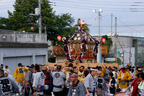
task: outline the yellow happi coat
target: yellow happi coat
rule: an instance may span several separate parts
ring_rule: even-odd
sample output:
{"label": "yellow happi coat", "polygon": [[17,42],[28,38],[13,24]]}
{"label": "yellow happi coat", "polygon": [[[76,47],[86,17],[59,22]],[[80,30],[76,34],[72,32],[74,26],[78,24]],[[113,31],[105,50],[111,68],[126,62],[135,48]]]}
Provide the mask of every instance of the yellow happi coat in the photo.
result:
{"label": "yellow happi coat", "polygon": [[79,80],[79,81],[84,84],[86,77],[81,77],[77,79]]}
{"label": "yellow happi coat", "polygon": [[[123,81],[119,80],[120,79],[121,79],[121,75],[122,71],[120,71],[118,75],[119,85],[120,88],[127,88],[128,87],[128,83],[127,81],[124,85],[120,83]],[[131,78],[132,78],[130,74],[126,71],[124,74],[123,78],[122,79],[123,80],[131,80]]]}
{"label": "yellow happi coat", "polygon": [[16,67],[14,74],[14,78],[15,78],[17,82],[23,82],[25,79],[25,72],[27,72],[29,70],[25,67],[18,67],[17,69]]}
{"label": "yellow happi coat", "polygon": [[105,70],[106,72],[106,67],[103,67],[102,71],[101,72],[101,77],[104,78]]}

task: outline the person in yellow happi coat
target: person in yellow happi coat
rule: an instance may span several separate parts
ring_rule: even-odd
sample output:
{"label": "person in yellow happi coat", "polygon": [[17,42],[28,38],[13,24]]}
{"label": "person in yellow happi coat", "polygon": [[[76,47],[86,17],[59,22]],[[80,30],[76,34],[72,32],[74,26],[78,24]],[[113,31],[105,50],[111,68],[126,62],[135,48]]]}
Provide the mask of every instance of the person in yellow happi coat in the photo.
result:
{"label": "person in yellow happi coat", "polygon": [[104,75],[106,71],[106,66],[105,68],[104,64],[100,70],[101,72],[100,76],[103,78],[104,78]]}
{"label": "person in yellow happi coat", "polygon": [[123,67],[119,73],[118,75],[119,85],[119,86],[122,90],[122,91],[126,89],[128,86],[128,82],[127,81],[131,80],[132,76],[131,78],[131,75],[127,72],[125,67]]}
{"label": "person in yellow happi coat", "polygon": [[18,66],[18,68],[16,68],[14,74],[14,78],[15,78],[17,82],[23,82],[25,77],[24,76],[24,72],[27,72],[28,70],[28,68],[24,67],[23,68],[21,63],[19,63]]}
{"label": "person in yellow happi coat", "polygon": [[103,64],[101,68],[101,66],[98,66],[98,70],[100,74],[101,72],[100,77],[101,77],[105,79],[106,80],[107,79],[108,81],[109,77],[108,76],[109,72]]}
{"label": "person in yellow happi coat", "polygon": [[84,69],[85,67],[84,66],[80,66],[79,68],[78,75],[78,79],[82,77],[84,73]]}
{"label": "person in yellow happi coat", "polygon": [[84,84],[86,77],[89,73],[89,70],[87,68],[85,71],[84,69],[84,73],[83,76],[78,79],[80,82]]}
{"label": "person in yellow happi coat", "polygon": [[27,73],[28,69],[29,68],[24,67],[23,68],[21,63],[19,63],[18,66],[18,68],[16,68],[14,73],[14,77],[18,83],[19,87],[19,91],[21,94],[23,83],[24,85],[25,75],[24,77],[26,71]]}

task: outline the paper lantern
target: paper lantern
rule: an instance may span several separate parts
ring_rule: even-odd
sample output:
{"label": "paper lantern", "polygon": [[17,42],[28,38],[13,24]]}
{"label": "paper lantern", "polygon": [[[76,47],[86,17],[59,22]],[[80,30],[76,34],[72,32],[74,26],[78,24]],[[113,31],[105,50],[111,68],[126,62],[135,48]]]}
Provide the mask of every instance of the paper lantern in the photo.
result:
{"label": "paper lantern", "polygon": [[101,41],[102,44],[104,44],[106,40],[105,38],[102,38]]}
{"label": "paper lantern", "polygon": [[33,28],[35,27],[31,27],[31,30],[35,29]]}
{"label": "paper lantern", "polygon": [[62,38],[59,34],[57,37],[58,41],[62,41]]}
{"label": "paper lantern", "polygon": [[86,34],[85,37],[86,42],[88,37]]}
{"label": "paper lantern", "polygon": [[77,25],[80,26],[81,24],[81,19],[79,18],[77,22]]}

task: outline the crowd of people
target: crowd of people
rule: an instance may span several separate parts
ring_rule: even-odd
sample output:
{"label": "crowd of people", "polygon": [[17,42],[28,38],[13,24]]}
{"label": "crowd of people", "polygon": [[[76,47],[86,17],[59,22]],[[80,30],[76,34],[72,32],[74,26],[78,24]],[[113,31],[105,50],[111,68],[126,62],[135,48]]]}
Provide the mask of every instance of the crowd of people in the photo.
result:
{"label": "crowd of people", "polygon": [[15,70],[14,75],[11,75],[11,73],[7,65],[6,64],[5,68],[3,64],[1,64],[0,73],[0,96],[144,96],[144,78],[143,67],[133,67],[128,65],[124,67],[120,68],[115,67],[115,66],[111,67],[107,67],[103,65],[102,66],[90,67],[85,68],[84,66],[80,66],[80,67],[75,66],[71,63],[67,66],[55,65],[51,68],[48,67],[50,66],[46,66],[38,64],[33,64],[30,66],[23,66],[20,62]]}

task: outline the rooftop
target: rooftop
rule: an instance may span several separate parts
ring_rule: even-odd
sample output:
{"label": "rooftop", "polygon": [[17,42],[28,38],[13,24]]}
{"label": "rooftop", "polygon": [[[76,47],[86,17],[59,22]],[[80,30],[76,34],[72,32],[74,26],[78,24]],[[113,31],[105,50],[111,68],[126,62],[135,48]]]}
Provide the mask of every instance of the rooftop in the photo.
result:
{"label": "rooftop", "polygon": [[66,54],[63,47],[59,46],[53,46],[53,55],[66,55]]}
{"label": "rooftop", "polygon": [[15,31],[11,30],[4,30],[0,29],[0,42],[12,42],[27,43],[47,43],[47,35],[45,34],[34,33],[28,32]]}
{"label": "rooftop", "polygon": [[[144,37],[144,33],[134,32],[136,33],[132,32],[131,33],[127,32],[124,33],[124,32],[119,33],[121,32],[117,32],[117,35],[121,37],[130,37],[141,38],[142,37],[143,38]],[[109,32],[107,33],[102,33],[99,35],[104,36],[102,35],[113,36],[111,37],[115,36],[115,32]],[[98,34],[92,34],[92,36],[98,36]]]}

